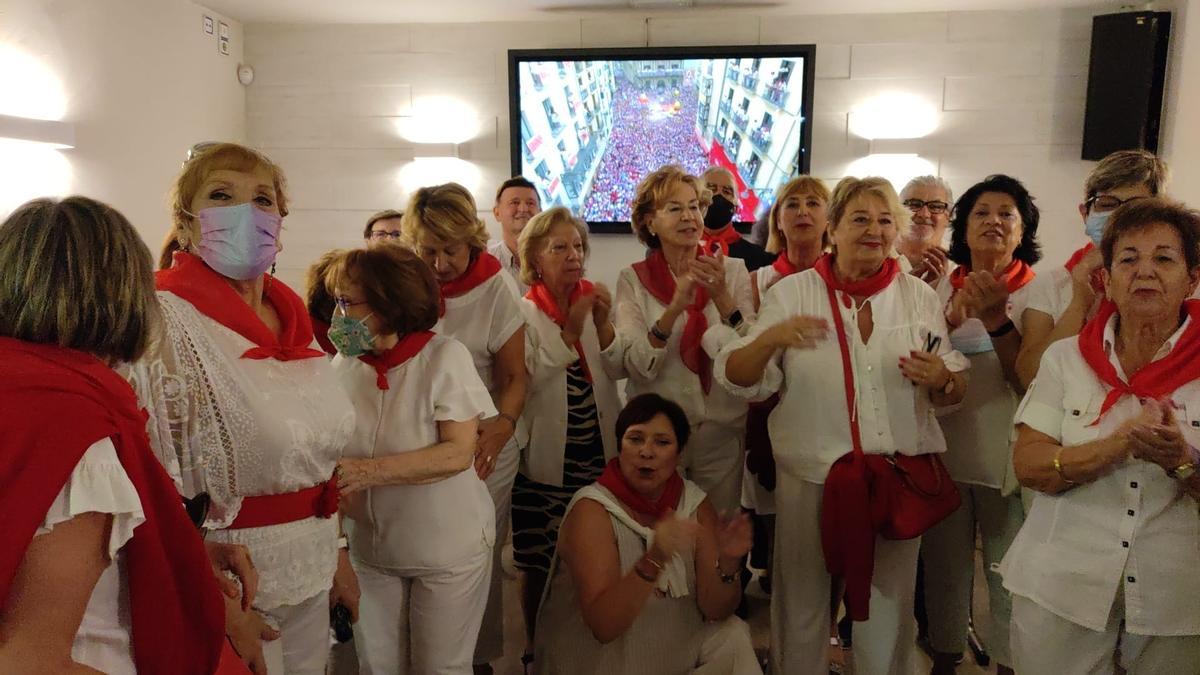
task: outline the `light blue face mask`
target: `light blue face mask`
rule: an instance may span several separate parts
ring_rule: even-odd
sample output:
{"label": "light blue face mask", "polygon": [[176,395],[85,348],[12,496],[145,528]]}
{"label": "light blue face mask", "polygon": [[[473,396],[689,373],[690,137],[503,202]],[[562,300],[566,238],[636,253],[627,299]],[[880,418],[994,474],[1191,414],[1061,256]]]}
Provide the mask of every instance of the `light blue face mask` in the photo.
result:
{"label": "light blue face mask", "polygon": [[1112,212],[1108,211],[1098,213],[1094,212],[1089,214],[1085,221],[1085,233],[1096,246],[1100,245],[1104,232]]}
{"label": "light blue face mask", "polygon": [[359,319],[355,319],[346,315],[344,310],[339,308],[331,318],[330,327],[327,334],[330,341],[335,347],[339,353],[348,358],[355,358],[371,351],[375,338],[366,325],[366,321],[371,315]]}

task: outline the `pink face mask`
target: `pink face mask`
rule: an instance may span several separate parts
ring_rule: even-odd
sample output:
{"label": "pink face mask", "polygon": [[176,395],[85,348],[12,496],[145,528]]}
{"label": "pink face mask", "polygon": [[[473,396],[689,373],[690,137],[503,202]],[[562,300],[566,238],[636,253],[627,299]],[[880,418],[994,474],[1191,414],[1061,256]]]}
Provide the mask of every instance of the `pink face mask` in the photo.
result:
{"label": "pink face mask", "polygon": [[249,280],[257,278],[269,269],[274,262],[277,254],[277,242],[282,220],[281,216],[257,208],[248,202],[234,206],[211,207],[200,210],[197,217],[200,223],[200,239],[197,249],[198,254],[212,269],[229,278],[239,280]]}

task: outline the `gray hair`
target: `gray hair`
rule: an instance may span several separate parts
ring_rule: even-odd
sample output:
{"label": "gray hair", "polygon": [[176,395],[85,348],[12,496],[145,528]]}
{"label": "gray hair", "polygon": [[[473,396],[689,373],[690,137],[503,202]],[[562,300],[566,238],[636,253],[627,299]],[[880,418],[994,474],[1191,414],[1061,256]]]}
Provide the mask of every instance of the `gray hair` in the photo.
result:
{"label": "gray hair", "polygon": [[941,189],[945,192],[947,197],[946,202],[952,205],[954,204],[954,197],[952,188],[947,181],[939,176],[927,175],[912,178],[901,191],[900,196],[901,200],[905,200],[912,189],[919,187],[936,187]]}

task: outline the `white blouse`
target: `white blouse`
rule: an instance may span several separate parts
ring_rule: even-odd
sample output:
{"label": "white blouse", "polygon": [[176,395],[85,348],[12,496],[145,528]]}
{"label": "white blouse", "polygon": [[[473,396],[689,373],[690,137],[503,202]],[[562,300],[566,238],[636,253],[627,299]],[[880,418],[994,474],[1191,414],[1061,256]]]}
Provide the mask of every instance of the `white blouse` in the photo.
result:
{"label": "white blouse", "polygon": [[[1116,598],[1123,590],[1125,627],[1132,634],[1169,636],[1200,635],[1200,577],[1195,570],[1200,548],[1200,516],[1197,502],[1158,465],[1131,458],[1105,477],[1056,495],[1035,493],[1031,511],[1000,566],[1006,588],[1062,617],[1094,631],[1104,631]],[[1069,447],[1109,436],[1125,421],[1142,413],[1137,398],[1125,395],[1093,426],[1109,387],[1102,383],[1083,359],[1076,338],[1053,342],[1044,353],[1037,377],[1021,405],[1015,419]],[[1184,439],[1193,446],[1200,446],[1200,381],[1193,381],[1172,393]],[[1115,315],[1106,328],[1104,346],[1121,380],[1127,379],[1113,349]],[[1188,324],[1188,319],[1164,345],[1154,360],[1165,357]]]}
{"label": "white blouse", "polygon": [[[526,367],[531,377],[526,404],[519,423],[522,430],[518,435],[530,439],[522,457],[521,470],[524,476],[540,483],[561,487],[567,429],[567,367],[579,360],[575,346],[565,344],[561,337],[561,328],[531,300],[523,299],[521,304],[527,324],[525,357]],[[624,353],[619,336],[615,336],[608,348],[601,350],[594,323],[589,319],[585,320],[581,341],[588,367],[593,379],[592,389],[597,411],[605,458],[610,459],[618,453],[614,424],[621,407],[616,381],[624,378]]]}
{"label": "white blouse", "polygon": [[1026,309],[1039,311],[1051,317],[1053,321],[1057,323],[1069,305],[1073,295],[1073,284],[1070,272],[1061,265],[1057,265],[1038,273],[1037,277],[1029,284],[1029,291]]}
{"label": "white blouse", "polygon": [[[494,506],[484,483],[471,466],[457,474],[426,485],[393,485],[374,487],[342,500],[346,531],[354,557],[374,566],[413,572],[446,568],[490,550],[495,538]],[[471,364],[466,348],[453,338],[435,335],[419,354],[387,372],[388,390],[378,389],[376,369],[356,358],[334,357],[333,367],[356,412],[356,425],[343,456],[355,458],[388,457],[424,448],[439,442],[437,422],[485,418],[497,414],[492,401]]]}
{"label": "white blouse", "polygon": [[[1011,444],[1015,437],[1011,422],[1020,399],[1004,376],[1003,370],[986,329],[980,319],[972,318],[965,321],[950,333],[950,344],[970,361],[969,379],[963,400],[958,404],[939,411],[939,419],[946,441],[947,449],[942,458],[954,481],[999,489],[1011,487]],[[1008,314],[1019,332],[1022,318],[1035,279],[1011,294],[1008,300]],[[939,282],[936,289],[944,310],[948,308],[953,289],[947,274]]]}
{"label": "white blouse", "polygon": [[[731,393],[750,400],[763,400],[779,392],[780,402],[770,415],[768,426],[779,473],[822,485],[832,463],[852,449],[841,354],[824,280],[812,269],[789,276],[775,284],[764,296],[757,321],[746,336],[725,346],[714,367],[715,379]],[[875,454],[900,453],[910,455],[944,452],[945,442],[926,388],[913,386],[902,374],[897,363],[912,350],[923,350],[930,335],[942,338],[936,351],[952,372],[966,370],[969,362],[949,344],[946,325],[936,293],[924,282],[908,274],[899,274],[891,284],[870,298],[874,326],[870,341],[864,345],[857,328],[857,311],[838,303],[847,333],[857,393],[857,412],[864,453]],[[732,384],[724,373],[729,354],[751,342],[762,332],[793,315],[807,315],[827,319],[831,336],[813,349],[779,350],[769,361],[761,381],[746,388]]]}
{"label": "white blouse", "polygon": [[[658,301],[641,282],[631,266],[619,272],[616,293],[616,329],[625,349],[625,368],[628,375],[626,394],[628,399],[643,393],[656,393],[679,403],[693,427],[705,421],[735,426],[746,416],[747,404],[720,387],[715,376],[709,393],[705,396],[699,375],[691,371],[682,360],[680,342],[687,319],[686,311],[680,314],[670,331],[670,338],[664,347],[656,348],[650,344],[649,329],[666,310],[666,306]],[[725,256],[726,285],[743,318],[742,333],[755,319],[749,274],[742,260]],[[710,330],[723,325],[720,313],[711,300],[703,309]],[[715,361],[721,341],[705,339],[703,343],[706,353]]]}
{"label": "white blouse", "polygon": [[445,300],[445,313],[434,328],[434,332],[454,338],[466,346],[479,377],[493,397],[498,393],[493,374],[494,356],[523,325],[524,319],[512,279],[502,272],[493,276],[465,294]]}
{"label": "white blouse", "polygon": [[235,520],[243,497],[293,492],[328,481],[354,426],[354,413],[326,358],[311,358],[291,361],[243,359],[241,355],[254,344],[241,335],[200,313],[192,304],[169,292],[159,292],[166,333],[134,367],[131,380],[150,416],[148,431],[153,448],[186,497],[207,491],[213,500],[206,526],[213,529],[208,536],[214,541],[247,545],[261,577],[255,606],[263,609],[299,603],[330,587],[336,566],[337,523],[334,518],[313,518],[265,527],[222,530]]}

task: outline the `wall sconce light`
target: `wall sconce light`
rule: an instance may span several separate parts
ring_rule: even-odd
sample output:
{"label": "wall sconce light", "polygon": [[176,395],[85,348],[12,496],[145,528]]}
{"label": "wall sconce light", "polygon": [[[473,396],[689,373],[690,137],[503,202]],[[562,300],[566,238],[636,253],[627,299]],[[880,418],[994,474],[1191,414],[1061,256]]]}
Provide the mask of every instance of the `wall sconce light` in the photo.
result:
{"label": "wall sconce light", "polygon": [[848,166],[846,175],[859,176],[879,176],[889,180],[898,193],[908,181],[915,177],[923,175],[937,175],[937,168],[932,162],[914,153],[875,153],[854,161]]}
{"label": "wall sconce light", "polygon": [[449,144],[460,145],[470,140],[479,134],[481,127],[480,119],[473,108],[458,99],[444,96],[431,96],[418,99],[414,103],[410,114],[399,116],[396,120],[396,128],[400,136],[413,143],[421,145],[432,144],[442,145]]}
{"label": "wall sconce light", "polygon": [[850,113],[849,126],[851,132],[868,140],[883,139],[908,139],[928,136],[937,128],[939,121],[938,111],[932,103],[917,95],[901,92],[887,92],[874,97],[854,108]]}
{"label": "wall sconce light", "polygon": [[0,115],[0,138],[4,139],[41,144],[57,149],[66,149],[73,148],[75,144],[75,134],[73,125],[57,121]]}

